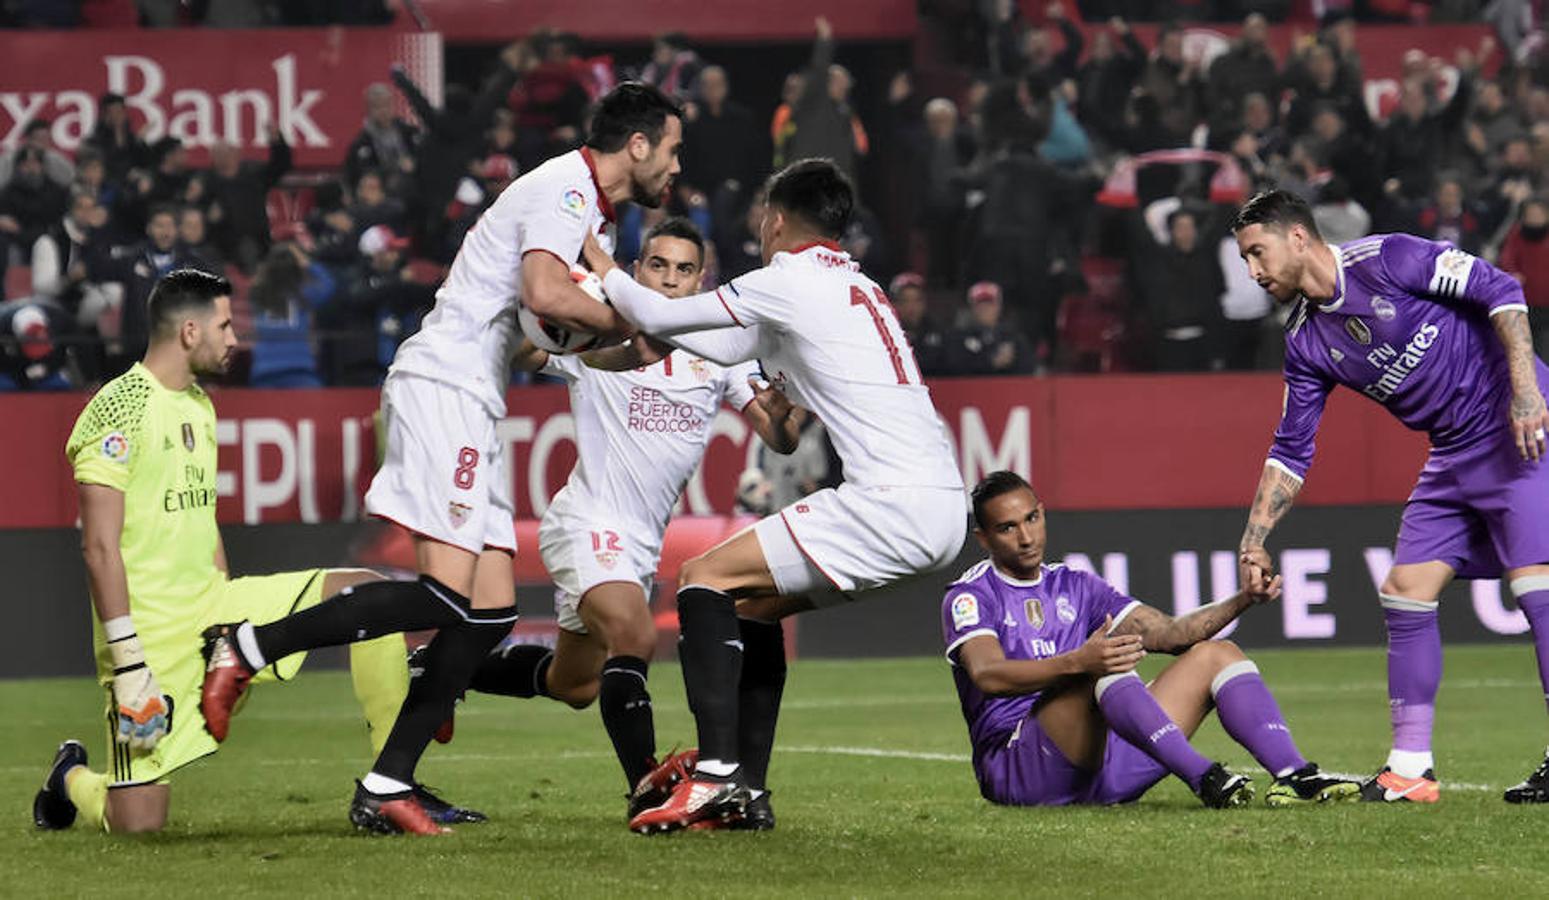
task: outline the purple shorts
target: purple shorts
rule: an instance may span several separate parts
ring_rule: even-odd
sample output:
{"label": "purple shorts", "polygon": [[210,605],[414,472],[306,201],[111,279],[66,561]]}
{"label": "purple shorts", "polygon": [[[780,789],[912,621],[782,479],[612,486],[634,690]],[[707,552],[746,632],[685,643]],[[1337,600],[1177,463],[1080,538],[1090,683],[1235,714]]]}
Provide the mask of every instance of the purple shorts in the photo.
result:
{"label": "purple shorts", "polygon": [[991,751],[976,759],[975,766],[983,796],[994,803],[1019,806],[1051,806],[1076,804],[1109,805],[1134,801],[1168,774],[1166,769],[1139,749],[1110,731],[1101,766],[1097,771],[1084,770],[1069,761],[1044,731],[1034,715],[1029,715],[1005,746]]}
{"label": "purple shorts", "polygon": [[1549,461],[1535,463],[1523,460],[1512,443],[1503,440],[1480,450],[1455,457],[1430,457],[1404,509],[1395,552],[1395,565],[1441,560],[1455,570],[1459,578],[1496,578],[1519,567],[1549,563]]}

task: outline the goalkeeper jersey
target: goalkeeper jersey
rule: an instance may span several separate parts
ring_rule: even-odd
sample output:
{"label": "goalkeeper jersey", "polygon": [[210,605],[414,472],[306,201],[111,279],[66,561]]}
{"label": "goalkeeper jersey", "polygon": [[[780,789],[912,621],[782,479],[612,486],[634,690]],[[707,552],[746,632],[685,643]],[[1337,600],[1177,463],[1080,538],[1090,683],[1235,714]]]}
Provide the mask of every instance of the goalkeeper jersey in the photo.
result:
{"label": "goalkeeper jersey", "polygon": [[[189,629],[204,618],[202,606],[217,595],[210,589],[226,577],[214,564],[220,537],[216,523],[217,477],[216,417],[209,397],[197,384],[179,392],[165,388],[143,365],[136,363],[129,371],[105,385],[90,401],[77,420],[65,449],[77,482],[105,486],[124,492],[124,521],[120,545],[127,578],[131,617],[146,648],[159,642],[186,641]],[[94,631],[99,659],[104,654],[101,629],[94,610]]]}

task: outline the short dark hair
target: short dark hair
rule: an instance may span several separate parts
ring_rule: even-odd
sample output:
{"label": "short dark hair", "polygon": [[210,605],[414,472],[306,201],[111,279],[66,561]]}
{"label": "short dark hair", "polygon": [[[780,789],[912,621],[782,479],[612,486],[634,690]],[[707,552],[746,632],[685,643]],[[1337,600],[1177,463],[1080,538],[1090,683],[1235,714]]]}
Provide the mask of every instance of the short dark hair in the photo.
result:
{"label": "short dark hair", "polygon": [[178,217],[178,210],[176,206],[170,203],[158,203],[151,206],[147,212],[145,220],[147,225],[155,218],[161,215],[167,215],[172,216],[175,221]]}
{"label": "short dark hair", "polygon": [[678,103],[654,86],[635,81],[627,81],[620,84],[601,98],[592,116],[586,146],[597,151],[606,153],[615,152],[623,148],[634,133],[642,133],[653,147],[660,143],[669,117],[683,118],[683,109]]}
{"label": "short dark hair", "polygon": [[45,118],[37,118],[29,122],[24,130],[24,135],[30,135],[40,130],[47,131],[52,127],[52,121]]}
{"label": "short dark hair", "polygon": [[692,243],[699,253],[701,265],[704,260],[704,239],[698,228],[687,218],[680,216],[673,216],[662,220],[646,231],[641,240],[640,246],[642,255],[653,239],[660,237],[667,237],[681,239]]}
{"label": "short dark hair", "polygon": [[173,270],[159,279],[147,299],[148,317],[153,334],[163,334],[175,327],[182,317],[191,311],[207,312],[218,297],[232,295],[232,285],[226,278],[191,268]]}
{"label": "short dark hair", "polygon": [[1304,200],[1289,191],[1274,189],[1260,192],[1247,201],[1239,210],[1232,222],[1231,229],[1234,233],[1252,225],[1259,225],[1284,229],[1294,225],[1300,225],[1312,236],[1321,238],[1310,208]]}
{"label": "short dark hair", "polygon": [[985,505],[995,498],[1022,489],[1032,490],[1030,483],[1017,473],[1007,470],[998,470],[985,475],[974,487],[971,493],[972,510],[976,525],[981,528],[987,527],[982,515]]}
{"label": "short dark hair", "polygon": [[849,224],[854,209],[855,195],[851,181],[832,160],[824,158],[798,160],[770,177],[766,190],[766,202],[798,218],[824,238],[839,239]]}

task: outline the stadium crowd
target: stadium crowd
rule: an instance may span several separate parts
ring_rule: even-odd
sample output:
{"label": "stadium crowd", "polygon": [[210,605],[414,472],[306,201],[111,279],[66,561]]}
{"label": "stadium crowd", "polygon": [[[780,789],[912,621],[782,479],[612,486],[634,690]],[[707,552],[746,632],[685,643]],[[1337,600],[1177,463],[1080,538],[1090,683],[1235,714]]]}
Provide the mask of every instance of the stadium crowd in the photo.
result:
{"label": "stadium crowd", "polygon": [[[1275,367],[1277,312],[1237,259],[1222,211],[1260,186],[1284,186],[1314,203],[1321,229],[1334,242],[1394,229],[1445,240],[1497,262],[1523,281],[1539,332],[1549,326],[1549,201],[1549,64],[1527,2],[1320,2],[1321,28],[1297,35],[1286,55],[1271,50],[1266,16],[1284,16],[1288,3],[1081,2],[1085,32],[1057,2],[1031,22],[1013,0],[923,4],[926,27],[944,35],[956,89],[925,93],[919,72],[899,71],[884,84],[861,83],[841,64],[843,38],[818,19],[807,65],[790,73],[770,119],[752,112],[770,105],[740,95],[725,69],[678,34],[659,36],[642,66],[614,66],[609,56],[586,56],[577,36],[545,31],[504,49],[482,84],[449,84],[438,106],[400,69],[366,91],[361,129],[333,172],[292,175],[290,147],[272,131],[266,159],[244,160],[231,145],[214,145],[200,168],[174,137],[147,142],[133,127],[121,96],[101,96],[95,133],[72,155],[51,146],[49,122],[32,121],[18,145],[0,155],[0,270],[11,267],[9,300],[0,306],[0,389],[79,389],[118,374],[145,349],[144,296],[160,274],[187,265],[229,275],[239,285],[238,327],[249,349],[234,381],[260,388],[379,384],[398,342],[414,331],[462,237],[494,197],[521,173],[580,142],[590,102],[623,77],[654,83],[685,103],[685,169],[664,210],[625,209],[619,222],[618,257],[632,260],[641,234],[663,215],[687,215],[710,239],[707,284],[758,266],[759,184],[786,160],[832,157],[861,184],[863,205],[844,243],[889,290],[926,375],[946,376],[1127,369],[1185,371]],[[1356,36],[1364,21],[1412,21],[1420,11],[1436,19],[1492,22],[1499,37],[1445,59],[1406,54],[1397,106],[1376,116],[1365,98]],[[1181,21],[1247,14],[1227,50],[1207,60],[1186,50]],[[139,3],[142,24],[225,25],[221,3],[208,2],[163,20],[155,3]],[[235,24],[287,24],[317,4],[249,4],[267,18]],[[81,8],[71,3],[7,5],[8,25],[73,23],[20,18],[29,9]],[[371,22],[381,4],[359,3],[332,10],[334,21]],[[1143,42],[1126,17],[1173,17]]]}

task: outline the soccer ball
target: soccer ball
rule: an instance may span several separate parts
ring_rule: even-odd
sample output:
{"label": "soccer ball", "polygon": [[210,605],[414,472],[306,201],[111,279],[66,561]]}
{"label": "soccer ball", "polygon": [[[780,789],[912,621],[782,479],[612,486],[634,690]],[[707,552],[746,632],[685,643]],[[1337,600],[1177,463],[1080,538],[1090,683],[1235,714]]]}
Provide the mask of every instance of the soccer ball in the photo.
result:
{"label": "soccer ball", "polygon": [[[587,332],[569,329],[556,323],[549,322],[533,313],[523,303],[518,310],[518,321],[523,332],[534,345],[550,353],[562,354],[583,352],[592,348],[599,342],[597,336]],[[587,294],[600,303],[607,302],[601,279],[593,272],[580,266],[572,266],[570,272],[571,279]]]}

